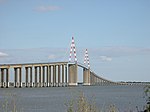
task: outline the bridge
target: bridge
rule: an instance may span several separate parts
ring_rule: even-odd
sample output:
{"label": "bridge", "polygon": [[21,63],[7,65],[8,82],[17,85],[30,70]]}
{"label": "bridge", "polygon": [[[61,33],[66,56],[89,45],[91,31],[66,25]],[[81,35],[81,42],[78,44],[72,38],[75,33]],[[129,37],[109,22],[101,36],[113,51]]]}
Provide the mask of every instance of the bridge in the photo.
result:
{"label": "bridge", "polygon": [[[0,65],[1,75],[1,83],[0,81],[1,88],[5,87],[8,88],[9,86],[20,87],[24,87],[22,86],[29,87],[50,87],[69,86],[76,86],[78,85],[77,81],[78,73],[78,67],[81,67],[83,70],[83,85],[87,86],[94,85],[116,85],[121,84],[103,78],[99,76],[87,67],[82,65],[82,64],[77,63],[63,62],[54,62],[52,63],[34,63],[16,64],[6,64]],[[14,73],[14,83],[9,83],[10,72],[8,71],[11,69],[13,69]],[[25,72],[23,76],[23,71]],[[22,79],[25,79],[23,82]],[[5,80],[4,78],[5,76]]]}
{"label": "bridge", "polygon": [[[58,62],[38,63],[32,63],[12,64],[1,64],[0,67],[0,87],[3,88],[13,87],[17,88],[26,87],[58,87],[63,86],[61,87],[70,86],[77,86],[78,84],[77,80],[78,78],[78,69],[79,67],[82,68],[83,72],[83,84],[84,86],[101,85],[119,85],[123,83],[120,83],[114,82],[101,77],[91,70],[89,62],[89,59],[87,50],[86,48],[84,64],[78,62],[77,60],[75,46],[74,39],[72,36],[72,41],[71,45],[69,61],[67,62]],[[10,82],[10,75],[14,77],[13,82]],[[71,61],[73,57],[72,58],[72,54],[74,54],[74,61]],[[13,73],[10,74],[10,70],[13,70]],[[86,67],[86,62],[89,65],[87,66]]]}

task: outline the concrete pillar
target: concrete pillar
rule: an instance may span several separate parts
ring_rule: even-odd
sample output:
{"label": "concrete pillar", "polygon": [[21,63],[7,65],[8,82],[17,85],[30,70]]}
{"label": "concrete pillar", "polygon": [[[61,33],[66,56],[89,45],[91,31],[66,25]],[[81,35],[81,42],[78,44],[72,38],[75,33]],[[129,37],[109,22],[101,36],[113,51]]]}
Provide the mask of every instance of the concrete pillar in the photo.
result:
{"label": "concrete pillar", "polygon": [[49,88],[51,85],[51,66],[49,66]]}
{"label": "concrete pillar", "polygon": [[42,83],[43,83],[42,87],[46,86],[45,85],[45,66],[43,66],[43,79]]}
{"label": "concrete pillar", "polygon": [[16,89],[18,81],[18,75],[17,77],[18,73],[18,72],[17,68],[14,68],[14,76],[15,74],[14,79],[14,86]]}
{"label": "concrete pillar", "polygon": [[58,86],[60,86],[60,65],[58,65]]}
{"label": "concrete pillar", "polygon": [[90,71],[90,85],[92,85],[92,73]]}
{"label": "concrete pillar", "polygon": [[102,82],[100,78],[100,85],[102,85]]}
{"label": "concrete pillar", "polygon": [[62,86],[64,86],[64,65],[62,65]]}
{"label": "concrete pillar", "polygon": [[96,75],[96,86],[98,83],[98,77]]}
{"label": "concrete pillar", "polygon": [[39,87],[41,87],[41,68],[43,67],[39,66]]}
{"label": "concrete pillar", "polygon": [[34,86],[37,87],[37,67],[34,67],[35,73],[35,77]]}
{"label": "concrete pillar", "polygon": [[90,71],[90,83],[92,86],[92,81],[93,81],[92,77],[92,73]]}
{"label": "concrete pillar", "polygon": [[78,74],[77,64],[69,64],[68,67],[69,71],[68,69],[69,73],[68,72],[69,76],[69,86],[77,86],[78,85],[77,82],[77,74],[78,76],[77,72]]}
{"label": "concrete pillar", "polygon": [[98,80],[98,85],[100,85],[100,77]]}
{"label": "concrete pillar", "polygon": [[102,80],[102,85],[104,85],[104,80]]}
{"label": "concrete pillar", "polygon": [[93,75],[93,85],[95,85],[95,75]]}
{"label": "concrete pillar", "polygon": [[1,69],[1,88],[4,88],[4,69]]}
{"label": "concrete pillar", "polygon": [[94,74],[94,85],[96,85],[96,82],[97,78]]}
{"label": "concrete pillar", "polygon": [[92,72],[91,75],[91,84],[94,85],[94,76]]}
{"label": "concrete pillar", "polygon": [[26,75],[25,80],[26,83],[25,86],[28,87],[28,67],[25,67],[25,71]]}
{"label": "concrete pillar", "polygon": [[83,71],[83,85],[86,85],[84,86],[89,85],[90,85],[90,69],[88,69],[84,68]]}
{"label": "concrete pillar", "polygon": [[10,87],[9,86],[9,68],[7,68],[6,71],[6,88]]}
{"label": "concrete pillar", "polygon": [[67,69],[67,65],[65,68],[65,83],[67,87],[68,83],[67,79],[68,80],[67,76],[68,78],[68,76],[67,72],[68,74]]}
{"label": "concrete pillar", "polygon": [[54,65],[53,68],[53,86],[56,86],[56,65]]}
{"label": "concrete pillar", "polygon": [[47,66],[47,73],[46,82],[46,86],[49,87],[49,72],[50,74],[49,70],[49,66]]}
{"label": "concrete pillar", "polygon": [[21,89],[22,85],[22,68],[19,68],[19,86]]}
{"label": "concrete pillar", "polygon": [[32,67],[30,67],[30,87],[32,87]]}

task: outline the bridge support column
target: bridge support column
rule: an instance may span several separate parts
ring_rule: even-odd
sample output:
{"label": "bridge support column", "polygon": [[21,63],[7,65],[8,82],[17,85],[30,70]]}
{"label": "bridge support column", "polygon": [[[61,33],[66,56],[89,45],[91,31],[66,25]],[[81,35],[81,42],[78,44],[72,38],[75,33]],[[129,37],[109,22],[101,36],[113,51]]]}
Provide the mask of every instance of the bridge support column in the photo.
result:
{"label": "bridge support column", "polygon": [[16,68],[14,68],[14,87],[16,88],[18,85],[18,69]]}
{"label": "bridge support column", "polygon": [[62,86],[64,86],[64,65],[62,65]]}
{"label": "bridge support column", "polygon": [[10,87],[9,86],[9,68],[6,68],[6,88]]}
{"label": "bridge support column", "polygon": [[25,86],[28,87],[28,67],[25,67],[26,76],[25,81],[26,82]]}
{"label": "bridge support column", "polygon": [[19,68],[19,88],[23,87],[22,86],[22,68]]}
{"label": "bridge support column", "polygon": [[49,77],[50,71],[49,70],[49,66],[47,66],[47,73],[46,82],[46,86],[49,87]]}
{"label": "bridge support column", "polygon": [[51,66],[49,66],[49,86],[50,88],[52,83],[50,82],[52,82],[51,79]]}
{"label": "bridge support column", "polygon": [[1,88],[4,88],[4,69],[1,69]]}
{"label": "bridge support column", "polygon": [[53,87],[57,86],[56,85],[56,65],[54,65],[53,68]]}
{"label": "bridge support column", "polygon": [[77,72],[78,74],[77,64],[69,64],[68,67],[69,71],[68,69],[69,74],[68,72],[69,76],[69,86],[77,86],[78,85],[77,82],[77,74],[78,76]]}
{"label": "bridge support column", "polygon": [[30,67],[30,87],[32,87],[32,67]]}
{"label": "bridge support column", "polygon": [[65,67],[65,86],[68,86],[68,74],[67,70],[68,70],[66,65]]}
{"label": "bridge support column", "polygon": [[42,87],[45,87],[45,66],[43,66],[43,79],[42,84],[43,82]]}
{"label": "bridge support column", "polygon": [[39,66],[39,87],[41,87],[41,68],[43,67]]}
{"label": "bridge support column", "polygon": [[34,77],[35,75],[34,87],[37,87],[37,67],[34,67],[35,72]]}
{"label": "bridge support column", "polygon": [[60,65],[58,65],[58,88],[60,85]]}
{"label": "bridge support column", "polygon": [[93,73],[90,73],[90,84],[93,85],[93,80],[94,82],[93,77]]}
{"label": "bridge support column", "polygon": [[85,86],[89,86],[90,84],[90,69],[88,69],[84,68],[83,71],[83,85]]}

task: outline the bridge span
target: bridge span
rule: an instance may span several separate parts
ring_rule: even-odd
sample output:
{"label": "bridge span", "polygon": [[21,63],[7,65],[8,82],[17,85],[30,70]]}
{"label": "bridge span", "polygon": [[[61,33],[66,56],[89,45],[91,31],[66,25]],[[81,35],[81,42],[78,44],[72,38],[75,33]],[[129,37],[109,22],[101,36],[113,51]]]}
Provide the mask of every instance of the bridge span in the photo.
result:
{"label": "bridge span", "polygon": [[[12,87],[18,88],[25,87],[50,87],[69,86],[76,86],[78,85],[77,81],[78,77],[78,67],[81,67],[83,70],[83,85],[87,86],[94,85],[117,85],[122,83],[120,83],[114,82],[101,77],[97,75],[89,68],[82,64],[73,62],[53,62],[51,63],[32,63],[14,64],[1,64],[0,67],[0,87],[2,88],[7,87],[5,88]],[[13,77],[13,82],[10,81],[10,77]],[[10,70],[13,70],[12,74],[11,72],[10,74]]]}

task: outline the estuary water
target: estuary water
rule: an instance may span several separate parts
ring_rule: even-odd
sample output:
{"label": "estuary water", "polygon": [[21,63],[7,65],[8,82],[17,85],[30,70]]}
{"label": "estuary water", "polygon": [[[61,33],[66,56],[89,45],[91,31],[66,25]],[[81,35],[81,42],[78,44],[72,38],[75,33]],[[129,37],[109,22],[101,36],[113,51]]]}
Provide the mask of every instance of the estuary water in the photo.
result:
{"label": "estuary water", "polygon": [[8,111],[8,112],[13,109],[16,108],[17,112],[66,112],[67,108],[66,103],[67,105],[70,100],[76,100],[81,92],[83,92],[88,100],[89,101],[94,101],[96,106],[102,111],[106,110],[110,105],[114,105],[118,108],[119,112],[128,112],[132,109],[132,112],[137,112],[137,106],[139,110],[142,110],[146,102],[144,98],[144,86],[135,86],[137,85],[127,86],[123,85],[121,86],[88,86],[68,87],[60,87],[30,88],[0,88],[0,112],[4,112]]}

